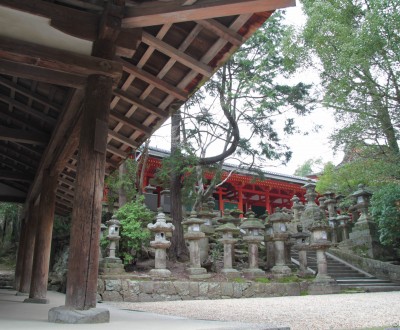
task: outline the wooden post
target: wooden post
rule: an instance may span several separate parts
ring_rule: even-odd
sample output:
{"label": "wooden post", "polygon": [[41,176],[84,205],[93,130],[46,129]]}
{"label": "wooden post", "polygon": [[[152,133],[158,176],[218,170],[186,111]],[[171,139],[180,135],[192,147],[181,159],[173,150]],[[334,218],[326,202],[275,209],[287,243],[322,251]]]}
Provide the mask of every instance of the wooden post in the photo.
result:
{"label": "wooden post", "polygon": [[35,245],[36,231],[38,219],[38,206],[35,206],[33,202],[29,206],[29,217],[27,223],[27,229],[26,229],[24,253],[20,282],[19,287],[19,292],[25,294],[29,293],[30,289],[32,269],[34,251]]}
{"label": "wooden post", "polygon": [[24,262],[25,246],[27,231],[27,218],[25,217],[21,222],[21,232],[19,241],[17,259],[15,271],[15,290],[20,291],[21,278],[22,274],[23,266]]}
{"label": "wooden post", "polygon": [[48,279],[53,225],[55,208],[57,182],[58,174],[51,176],[49,170],[45,170],[43,174],[42,187],[40,197],[38,220],[36,231],[35,247],[34,252],[32,273],[29,298],[23,302],[38,303],[49,303],[48,299],[46,299]]}
{"label": "wooden post", "polygon": [[81,129],[73,212],[72,216],[70,248],[66,294],[66,307],[79,310],[87,310],[96,306],[97,281],[98,273],[99,240],[101,220],[103,188],[104,180],[109,109],[112,93],[112,79],[104,76],[94,75],[88,77],[83,112],[82,131]]}

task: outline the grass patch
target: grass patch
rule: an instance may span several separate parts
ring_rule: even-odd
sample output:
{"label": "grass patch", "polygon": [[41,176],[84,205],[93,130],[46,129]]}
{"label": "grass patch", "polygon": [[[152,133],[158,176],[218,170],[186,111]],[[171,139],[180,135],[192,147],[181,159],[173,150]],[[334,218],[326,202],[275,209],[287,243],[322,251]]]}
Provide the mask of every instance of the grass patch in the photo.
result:
{"label": "grass patch", "polygon": [[245,279],[238,277],[239,278],[234,278],[233,277],[232,282],[239,283],[244,283],[247,281]]}
{"label": "grass patch", "polygon": [[300,296],[305,296],[309,295],[309,292],[306,290],[300,292]]}
{"label": "grass patch", "polygon": [[270,279],[266,278],[257,278],[256,277],[255,282],[262,283],[270,283],[271,281]]}
{"label": "grass patch", "polygon": [[360,288],[346,288],[348,289],[343,289],[341,292],[341,293],[348,294],[361,293],[365,293],[365,290]]}
{"label": "grass patch", "polygon": [[277,282],[280,283],[294,283],[299,282],[302,280],[296,276],[286,276],[288,277],[284,277],[276,279]]}

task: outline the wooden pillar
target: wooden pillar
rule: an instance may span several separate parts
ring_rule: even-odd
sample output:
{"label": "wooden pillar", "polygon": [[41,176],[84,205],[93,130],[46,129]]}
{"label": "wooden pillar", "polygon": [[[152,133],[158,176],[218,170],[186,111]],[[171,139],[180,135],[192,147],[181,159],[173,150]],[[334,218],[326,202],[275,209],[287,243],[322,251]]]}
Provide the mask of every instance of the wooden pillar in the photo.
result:
{"label": "wooden pillar", "polygon": [[72,215],[70,248],[66,294],[66,306],[73,309],[84,310],[96,307],[100,227],[102,207],[102,192],[104,181],[109,109],[112,93],[112,79],[101,75],[92,75],[87,78],[86,96],[84,101],[82,127],[80,139],[73,211]]}
{"label": "wooden pillar", "polygon": [[[238,209],[242,211],[243,213],[244,211],[243,202],[243,198],[242,187],[240,184],[240,187],[239,185],[237,189],[238,191]],[[242,218],[242,215],[241,216]]]}
{"label": "wooden pillar", "polygon": [[21,232],[19,241],[17,259],[15,271],[15,290],[20,291],[21,278],[23,267],[24,262],[25,246],[27,231],[27,218],[25,217],[21,222]]}
{"label": "wooden pillar", "polygon": [[271,215],[272,210],[271,203],[270,204],[270,199],[269,192],[266,192],[265,196],[266,204],[266,209],[269,215],[270,213]]}
{"label": "wooden pillar", "polygon": [[218,188],[218,192],[219,204],[219,209],[222,213],[224,210],[223,194],[222,188]]}
{"label": "wooden pillar", "polygon": [[[121,207],[127,203],[127,198],[126,194],[125,189],[126,188],[121,185],[120,186],[118,194],[118,203],[119,207]],[[123,162],[119,167],[118,169],[119,173],[119,178],[121,181],[125,178],[123,177],[126,176],[127,172],[126,164]]]}
{"label": "wooden pillar", "polygon": [[52,234],[54,219],[56,197],[56,193],[58,174],[50,175],[50,171],[46,170],[43,174],[42,186],[39,205],[38,220],[36,231],[35,247],[34,252],[32,272],[29,298],[23,302],[40,303],[49,303],[48,298],[46,300],[49,269],[49,265],[51,248]]}
{"label": "wooden pillar", "polygon": [[28,220],[26,226],[27,226],[25,238],[24,251],[20,283],[19,286],[19,292],[28,294],[30,290],[31,279],[33,259],[35,245],[36,231],[38,219],[38,207],[32,203],[29,207],[29,215]]}

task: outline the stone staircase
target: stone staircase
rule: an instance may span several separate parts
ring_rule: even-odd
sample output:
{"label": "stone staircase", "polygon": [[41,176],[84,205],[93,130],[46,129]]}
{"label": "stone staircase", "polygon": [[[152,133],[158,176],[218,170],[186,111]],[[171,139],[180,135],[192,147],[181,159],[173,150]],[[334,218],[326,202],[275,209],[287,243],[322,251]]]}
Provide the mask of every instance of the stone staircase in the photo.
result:
{"label": "stone staircase", "polygon": [[[400,291],[400,283],[395,283],[388,280],[379,279],[370,274],[367,273],[336,257],[331,254],[327,253],[328,270],[328,274],[337,281],[342,290],[348,290],[352,289],[367,292]],[[307,251],[307,258],[308,268],[317,273],[317,266],[316,251]],[[291,258],[298,262],[298,251],[292,249]]]}
{"label": "stone staircase", "polygon": [[9,289],[13,288],[14,284],[14,272],[12,271],[6,271],[0,270],[0,289]]}

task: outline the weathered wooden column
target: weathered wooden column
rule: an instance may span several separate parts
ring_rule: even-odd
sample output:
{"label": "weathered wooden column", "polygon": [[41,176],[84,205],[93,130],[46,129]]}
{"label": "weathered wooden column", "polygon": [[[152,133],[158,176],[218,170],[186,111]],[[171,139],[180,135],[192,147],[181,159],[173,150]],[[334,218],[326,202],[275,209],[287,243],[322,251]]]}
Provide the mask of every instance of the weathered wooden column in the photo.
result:
{"label": "weathered wooden column", "polygon": [[50,171],[46,170],[43,174],[42,186],[39,205],[38,220],[36,231],[35,247],[34,252],[32,272],[29,298],[23,301],[29,303],[40,303],[45,304],[50,302],[47,298],[46,300],[49,269],[49,265],[51,249],[52,234],[54,219],[57,182],[58,174],[50,175]]}
{"label": "weathered wooden column", "polygon": [[27,227],[25,237],[24,251],[20,281],[20,282],[17,294],[28,294],[30,290],[31,279],[33,259],[35,245],[36,231],[38,219],[38,205],[35,206],[32,202],[29,207],[29,217],[27,223]]}
{"label": "weathered wooden column", "polygon": [[90,323],[109,322],[109,311],[105,309],[95,309],[96,305],[97,281],[98,273],[99,243],[101,220],[103,189],[105,170],[105,163],[108,123],[109,111],[113,80],[109,77],[98,75],[90,75],[88,79],[83,109],[82,127],[80,138],[73,210],[72,215],[70,246],[65,306],[54,308],[49,311],[49,321],[69,323]]}
{"label": "weathered wooden column", "polygon": [[26,216],[22,219],[21,224],[21,232],[18,247],[17,260],[15,270],[15,276],[14,287],[18,292],[20,289],[21,278],[23,266],[24,260],[23,262],[25,251],[26,234],[27,224],[27,220]]}

